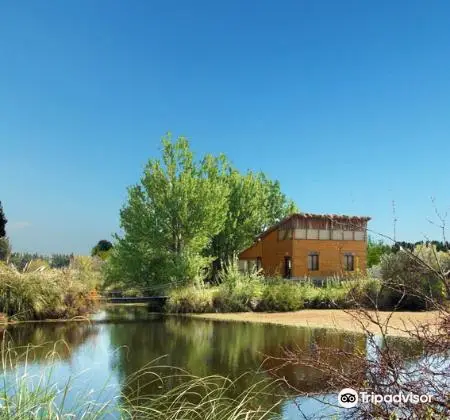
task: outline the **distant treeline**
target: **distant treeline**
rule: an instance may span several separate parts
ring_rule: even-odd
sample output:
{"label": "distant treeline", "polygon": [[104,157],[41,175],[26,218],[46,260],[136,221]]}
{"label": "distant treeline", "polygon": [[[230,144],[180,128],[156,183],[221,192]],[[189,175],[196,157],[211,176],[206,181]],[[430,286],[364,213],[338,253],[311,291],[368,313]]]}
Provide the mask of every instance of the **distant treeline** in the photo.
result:
{"label": "distant treeline", "polygon": [[372,267],[379,264],[383,255],[389,254],[396,253],[402,248],[408,250],[412,252],[418,246],[423,245],[434,246],[437,252],[450,252],[450,243],[447,241],[435,241],[437,240],[429,241],[407,242],[403,241],[397,242],[393,245],[389,245],[381,241],[376,242],[371,238],[369,238],[367,252],[367,263],[368,267]]}
{"label": "distant treeline", "polygon": [[18,270],[22,271],[25,267],[30,261],[38,260],[47,262],[51,268],[61,268],[68,267],[72,258],[73,258],[73,254],[61,254],[43,255],[36,253],[24,253],[12,252],[9,258],[9,262],[13,264]]}
{"label": "distant treeline", "polygon": [[446,252],[450,251],[450,242],[446,241],[438,241],[435,240],[431,241],[419,241],[414,243],[408,242],[403,242],[405,241],[395,243],[390,249],[394,252],[400,251],[400,247],[407,249],[411,251],[415,249],[416,246],[421,245],[427,245],[427,246],[431,245],[435,246],[437,251],[441,251]]}

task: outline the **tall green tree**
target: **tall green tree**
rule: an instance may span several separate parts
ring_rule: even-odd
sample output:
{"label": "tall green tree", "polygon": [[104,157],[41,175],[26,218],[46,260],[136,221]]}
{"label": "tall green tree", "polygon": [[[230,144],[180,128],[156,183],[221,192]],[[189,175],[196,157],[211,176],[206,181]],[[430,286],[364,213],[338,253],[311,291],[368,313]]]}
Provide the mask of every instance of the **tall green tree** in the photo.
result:
{"label": "tall green tree", "polygon": [[367,245],[367,265],[369,268],[376,265],[380,264],[382,256],[391,252],[391,247],[382,241],[374,241],[373,238],[369,237]]}
{"label": "tall green tree", "polygon": [[223,229],[214,237],[207,251],[208,255],[216,257],[215,268],[220,269],[236,254],[251,245],[255,237],[265,229],[290,214],[297,211],[296,205],[281,192],[279,181],[270,181],[264,174],[249,172],[243,175],[233,168],[228,168],[224,178],[230,190],[227,215]]}
{"label": "tall green tree", "polygon": [[123,237],[116,236],[116,243],[111,253],[107,267],[107,276],[111,283],[118,280],[130,286],[156,289],[188,281],[200,281],[204,279],[212,265],[218,270],[238,252],[251,244],[257,234],[287,215],[297,210],[293,202],[282,193],[278,182],[269,180],[264,174],[249,172],[243,175],[234,169],[223,155],[217,157],[207,155],[199,161],[195,159],[187,140],[182,137],[173,142],[169,135],[162,140],[162,158],[150,160],[146,166],[140,183],[128,189],[128,201],[121,211],[120,215]]}
{"label": "tall green tree", "polygon": [[3,207],[1,201],[0,202],[0,238],[5,237],[6,235],[6,225],[7,221],[6,217],[4,213]]}
{"label": "tall green tree", "polygon": [[121,227],[124,233],[122,237],[116,236],[117,242],[110,259],[108,278],[119,279],[125,283],[150,288],[164,287],[177,282],[185,282],[201,278],[201,273],[210,265],[211,258],[200,255],[202,251],[214,236],[222,230],[226,219],[229,188],[223,180],[222,174],[225,169],[223,157],[215,158],[207,155],[201,162],[196,161],[186,138],[180,137],[173,143],[169,135],[162,140],[162,159],[152,159],[147,163],[140,183],[128,189],[128,202],[120,213]]}

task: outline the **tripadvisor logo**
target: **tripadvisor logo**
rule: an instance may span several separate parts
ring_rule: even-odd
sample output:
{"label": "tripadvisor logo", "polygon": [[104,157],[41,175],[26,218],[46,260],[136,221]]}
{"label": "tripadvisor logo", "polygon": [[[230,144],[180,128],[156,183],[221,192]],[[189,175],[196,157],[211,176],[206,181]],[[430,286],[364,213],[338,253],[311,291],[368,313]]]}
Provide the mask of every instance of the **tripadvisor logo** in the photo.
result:
{"label": "tripadvisor logo", "polygon": [[356,406],[358,402],[358,392],[351,388],[343,388],[339,393],[338,397],[338,401],[339,405],[345,408],[352,408]]}
{"label": "tripadvisor logo", "polygon": [[358,402],[376,404],[385,403],[389,404],[394,403],[401,404],[410,403],[414,404],[423,403],[431,403],[431,395],[418,395],[410,392],[408,393],[399,392],[398,394],[389,394],[383,395],[366,392],[358,392],[351,388],[343,388],[338,395],[338,401],[339,405],[345,408],[352,408],[356,406]]}

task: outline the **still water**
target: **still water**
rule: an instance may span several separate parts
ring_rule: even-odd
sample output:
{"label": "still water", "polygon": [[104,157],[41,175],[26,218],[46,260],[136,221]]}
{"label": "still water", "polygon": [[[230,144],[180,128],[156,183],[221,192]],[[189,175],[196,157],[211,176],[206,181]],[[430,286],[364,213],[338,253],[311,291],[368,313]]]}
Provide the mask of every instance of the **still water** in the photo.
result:
{"label": "still water", "polygon": [[[11,326],[4,332],[3,344],[9,343],[15,346],[40,346],[33,351],[27,364],[30,374],[37,373],[45,369],[51,369],[52,380],[63,386],[70,377],[72,385],[69,398],[74,404],[79,397],[89,393],[94,397],[106,401],[117,395],[131,375],[150,363],[180,367],[196,375],[203,376],[215,374],[236,378],[246,372],[257,372],[239,383],[241,387],[247,387],[262,377],[271,378],[270,370],[280,367],[281,362],[267,357],[280,357],[286,349],[296,349],[305,355],[310,355],[316,345],[342,349],[348,352],[367,352],[365,338],[360,335],[336,332],[332,330],[288,327],[274,325],[213,321],[150,313],[144,306],[126,306],[117,305],[105,307],[94,316],[92,323],[34,323]],[[288,383],[297,389],[319,394],[324,392],[324,380],[319,372],[290,365],[277,370],[278,374],[285,377]],[[304,414],[313,413],[320,409],[330,415],[330,408],[322,405],[314,399],[296,399],[295,393],[287,387],[285,402],[278,409],[285,419],[303,418],[296,407],[301,402]],[[49,364],[49,356],[55,348],[58,355],[57,361]],[[343,364],[338,360],[329,360],[333,364]],[[343,366],[345,370],[352,366]]]}

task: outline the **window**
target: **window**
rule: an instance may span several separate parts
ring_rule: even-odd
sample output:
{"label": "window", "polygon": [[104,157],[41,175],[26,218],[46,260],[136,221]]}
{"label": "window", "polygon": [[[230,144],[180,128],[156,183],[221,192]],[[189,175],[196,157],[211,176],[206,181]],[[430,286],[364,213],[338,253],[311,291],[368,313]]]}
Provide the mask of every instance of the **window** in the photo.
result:
{"label": "window", "polygon": [[352,254],[345,254],[344,257],[344,267],[346,271],[354,271],[354,255]]}
{"label": "window", "polygon": [[308,256],[308,270],[311,271],[318,271],[319,269],[319,254],[317,253],[310,253]]}

